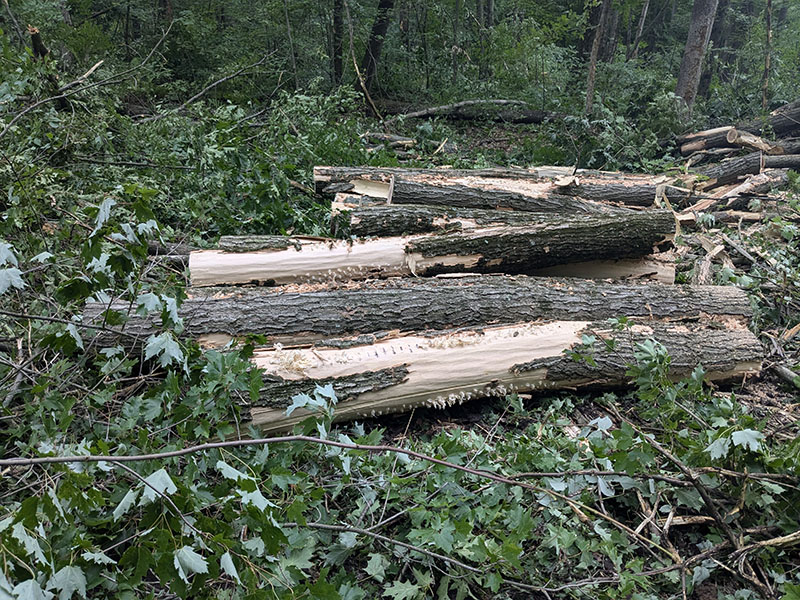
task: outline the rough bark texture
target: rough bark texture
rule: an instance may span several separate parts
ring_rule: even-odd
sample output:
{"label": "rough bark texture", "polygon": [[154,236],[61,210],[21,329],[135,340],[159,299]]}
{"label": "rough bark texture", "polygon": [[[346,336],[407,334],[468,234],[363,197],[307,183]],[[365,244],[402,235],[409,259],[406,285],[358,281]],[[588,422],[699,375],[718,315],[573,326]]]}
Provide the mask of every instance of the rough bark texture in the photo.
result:
{"label": "rough bark texture", "polygon": [[[638,257],[651,253],[655,247],[674,234],[676,221],[670,211],[653,211],[629,215],[625,218],[603,217],[564,220],[556,226],[547,225],[521,228],[503,228],[486,232],[464,233],[425,237],[411,240],[406,246],[406,253],[426,259],[421,273],[419,258],[412,269],[418,274],[433,275],[465,271],[487,273],[494,272],[519,273],[560,264],[615,258]],[[468,260],[454,264],[437,259],[441,258],[454,256],[479,257],[477,261]]]}
{"label": "rough bark texture", "polygon": [[[709,380],[730,379],[759,371],[763,354],[761,344],[748,329],[719,329],[666,325],[638,326],[630,331],[609,331],[605,325],[582,322],[561,322],[547,325],[523,325],[474,331],[441,332],[429,337],[400,338],[345,349],[318,347],[313,350],[288,352],[281,350],[255,352],[254,363],[265,370],[269,378],[262,390],[262,398],[251,406],[252,423],[271,431],[289,428],[309,415],[300,409],[287,418],[283,409],[290,401],[287,392],[299,384],[310,388],[316,381],[332,385],[339,400],[336,409],[336,420],[375,416],[408,410],[416,406],[444,407],[478,398],[545,389],[588,387],[597,388],[622,387],[629,385],[628,366],[635,363],[636,344],[652,338],[663,344],[671,358],[671,377],[687,376],[698,364],[703,366]],[[565,354],[567,350],[593,356],[593,362],[577,360]],[[591,349],[581,345],[582,335],[594,335],[598,340]],[[303,369],[287,367],[289,363],[303,365]],[[351,390],[364,388],[370,390],[362,394]],[[614,340],[610,350],[603,340]]]}
{"label": "rough bark texture", "polygon": [[[596,282],[587,280],[516,277],[500,275],[473,275],[456,278],[398,279],[343,285],[303,286],[300,291],[286,291],[282,288],[211,288],[189,291],[195,295],[185,300],[179,311],[185,325],[184,336],[192,339],[221,334],[225,336],[263,335],[282,341],[375,333],[388,330],[409,331],[440,330],[546,319],[573,320],[599,320],[620,316],[661,319],[699,318],[703,314],[723,315],[747,319],[752,314],[746,294],[741,289],[727,286],[669,286]],[[138,338],[141,345],[157,328],[160,317],[141,317],[127,302],[117,302],[111,308],[129,316],[123,331]],[[84,310],[84,323],[101,323],[107,306],[100,303],[89,303]],[[101,332],[99,341],[104,345],[133,342],[133,338],[121,337],[115,331]]]}
{"label": "rough bark texture", "polygon": [[676,94],[684,100],[690,113],[698,90],[704,57],[710,38],[717,7],[718,0],[694,0],[689,30],[679,73]]}
{"label": "rough bark texture", "polygon": [[494,187],[487,183],[471,185],[443,181],[432,183],[395,178],[393,182],[383,185],[370,181],[371,185],[362,189],[360,180],[330,184],[323,189],[323,193],[349,193],[360,194],[368,198],[378,198],[392,204],[410,204],[485,209],[509,209],[532,212],[599,214],[619,214],[628,212],[621,208],[556,192],[554,186],[544,183],[540,189],[525,193]]}
{"label": "rough bark texture", "polygon": [[590,214],[616,212],[611,207],[562,194],[550,192],[535,196],[498,189],[482,189],[459,184],[433,185],[411,181],[395,180],[391,202],[397,204],[413,204],[461,207],[465,208],[508,209],[537,212],[576,213]]}
{"label": "rough bark texture", "polygon": [[[597,202],[606,202],[622,204],[630,206],[652,206],[655,200],[658,186],[654,185],[632,185],[605,183],[579,183],[558,189],[564,193],[590,199]],[[673,187],[665,187],[664,193],[670,201],[685,202],[692,194],[691,190],[684,190]]]}
{"label": "rough bark texture", "polygon": [[774,156],[766,155],[760,152],[755,152],[744,156],[728,160],[701,171],[701,174],[710,179],[702,184],[703,189],[709,189],[737,181],[739,177],[758,173],[767,168],[779,169],[786,168],[800,168],[800,155],[780,155]]}
{"label": "rough bark texture", "polygon": [[344,233],[358,237],[387,236],[396,236],[414,234],[465,231],[488,227],[509,226],[530,226],[540,224],[557,224],[562,218],[554,215],[544,215],[521,211],[467,209],[458,209],[446,207],[392,204],[375,206],[350,210],[342,217],[345,224]]}

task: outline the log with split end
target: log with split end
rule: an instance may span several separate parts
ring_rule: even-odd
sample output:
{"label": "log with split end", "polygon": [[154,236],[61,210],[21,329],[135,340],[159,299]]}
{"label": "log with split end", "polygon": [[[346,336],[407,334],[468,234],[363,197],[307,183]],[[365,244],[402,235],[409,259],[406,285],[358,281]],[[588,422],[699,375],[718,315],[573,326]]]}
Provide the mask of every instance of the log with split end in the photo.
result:
{"label": "log with split end", "polygon": [[384,238],[351,243],[343,241],[317,242],[286,250],[239,253],[227,253],[214,250],[193,252],[190,257],[191,285],[202,286],[255,283],[280,284],[346,279],[416,275],[429,276],[444,273],[472,272],[483,273],[525,273],[549,267],[587,261],[642,257],[674,236],[675,221],[671,211],[630,213],[624,217],[599,216],[565,219],[557,224],[537,227],[495,227],[451,234]]}
{"label": "log with split end", "polygon": [[[638,325],[622,332],[609,330],[606,325],[580,321],[561,321],[546,324],[527,324],[403,337],[372,342],[339,340],[328,345],[322,343],[312,349],[295,350],[277,349],[257,351],[252,359],[254,364],[265,372],[265,381],[259,401],[251,408],[252,423],[267,430],[288,429],[309,415],[300,410],[287,417],[285,409],[294,394],[311,391],[318,384],[331,384],[339,397],[335,418],[344,420],[405,411],[417,406],[443,407],[477,398],[542,389],[573,389],[577,387],[617,387],[629,384],[628,365],[635,363],[636,344],[654,338],[663,344],[671,357],[671,376],[687,376],[698,364],[704,367],[708,378],[715,380],[737,378],[759,371],[763,352],[761,344],[746,327],[720,328],[664,324]],[[564,351],[591,353],[592,361],[577,360]],[[597,341],[590,347],[583,346],[589,334]]]}

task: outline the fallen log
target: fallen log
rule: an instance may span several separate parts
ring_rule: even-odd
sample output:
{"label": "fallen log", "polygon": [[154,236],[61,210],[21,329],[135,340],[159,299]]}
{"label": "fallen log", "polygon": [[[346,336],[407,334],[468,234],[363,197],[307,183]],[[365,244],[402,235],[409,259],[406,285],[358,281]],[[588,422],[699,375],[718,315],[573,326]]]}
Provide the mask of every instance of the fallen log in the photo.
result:
{"label": "fallen log", "polygon": [[800,167],[800,155],[782,155],[774,156],[766,155],[761,152],[755,152],[744,156],[727,160],[719,164],[703,170],[700,174],[709,179],[700,183],[698,187],[704,191],[737,181],[741,177],[759,173],[765,169],[771,169],[796,168]]}
{"label": "fallen log", "polygon": [[519,227],[548,225],[553,226],[563,221],[563,217],[551,214],[543,214],[521,211],[469,209],[458,209],[449,207],[389,204],[366,207],[355,206],[349,202],[338,201],[331,204],[332,214],[339,218],[333,220],[342,229],[335,232],[340,236],[376,237],[399,236],[413,234],[465,231],[494,227],[509,226]]}
{"label": "fallen log", "polygon": [[[517,100],[491,99],[485,100],[469,100],[446,105],[437,106],[417,111],[397,114],[384,122],[390,123],[399,119],[421,118],[438,115],[442,115],[447,118],[461,120],[488,120],[518,124],[540,124],[548,120],[564,118],[564,114],[538,110],[530,109],[528,102]],[[478,107],[498,107],[516,106],[521,108],[513,110],[475,112],[464,110]]]}
{"label": "fallen log", "polygon": [[[705,287],[598,282],[574,279],[556,279],[498,275],[470,275],[461,277],[429,278],[425,279],[399,278],[370,282],[277,288],[188,288],[189,297],[180,306],[179,315],[184,321],[183,337],[196,339],[204,346],[222,347],[233,338],[249,335],[265,335],[271,342],[302,344],[328,337],[395,331],[401,332],[451,329],[543,320],[601,320],[614,317],[650,319],[697,319],[706,314],[715,314],[722,320],[738,319],[744,322],[751,316],[750,303],[744,291],[732,286],[713,286]],[[105,347],[138,339],[140,344],[159,330],[160,316],[140,316],[129,302],[116,302],[109,307],[126,316],[123,338],[114,331],[100,332],[98,341]],[[102,324],[109,306],[104,303],[88,303],[84,309],[83,323]]]}
{"label": "fallen log", "polygon": [[[309,416],[302,408],[287,418],[286,409],[294,395],[312,391],[316,385],[331,385],[337,394],[336,421],[407,411],[416,406],[445,407],[471,399],[544,389],[559,389],[624,387],[629,384],[628,365],[636,363],[637,344],[653,338],[662,343],[671,357],[671,377],[686,376],[701,364],[710,380],[739,378],[759,371],[763,354],[761,344],[746,327],[726,328],[662,324],[634,325],[630,331],[618,332],[588,321],[560,321],[546,324],[527,324],[384,339],[339,340],[307,350],[268,349],[255,352],[252,362],[265,373],[259,400],[250,407],[251,423],[268,431],[287,430]],[[593,361],[584,361],[564,353],[572,351],[591,355]],[[589,335],[598,340],[589,349],[583,344]]]}
{"label": "fallen log", "polygon": [[700,150],[729,146],[727,135],[733,129],[761,136],[766,133],[773,133],[777,136],[781,137],[800,129],[800,99],[778,108],[765,118],[745,122],[735,126],[725,126],[679,136],[677,140],[682,155],[686,156]]}
{"label": "fallen log", "polygon": [[[471,189],[467,194],[479,194],[489,190],[507,194],[522,194],[534,197],[555,196],[556,200],[564,201],[563,195],[578,196],[594,201],[616,202],[638,206],[652,206],[658,186],[670,181],[665,177],[660,177],[559,167],[541,167],[533,169],[486,169],[474,170],[381,168],[359,167],[355,168],[318,166],[313,169],[317,194],[349,193],[384,198],[393,203],[423,203],[410,198],[415,189],[407,187],[409,183],[434,187],[444,187],[459,190],[465,187]],[[460,202],[455,205],[476,208],[496,208],[490,202]],[[684,194],[683,190],[668,185],[670,197]],[[543,210],[559,210],[557,204]],[[408,194],[402,188],[405,183]],[[433,202],[438,205],[448,202]],[[445,194],[453,192],[439,191]]]}
{"label": "fallen log", "polygon": [[728,132],[726,137],[728,144],[764,152],[767,154],[786,154],[785,149],[777,143],[765,140],[757,135],[744,131],[739,130],[732,128]]}
{"label": "fallen log", "polygon": [[733,125],[720,127],[701,131],[677,137],[680,147],[680,151],[683,156],[687,156],[699,151],[728,146],[727,136],[730,131],[734,129]]}
{"label": "fallen log", "polygon": [[[370,199],[372,205],[381,200],[387,204],[409,204],[484,209],[498,209],[567,214],[577,213],[588,214],[622,214],[625,209],[557,192],[552,182],[524,181],[515,182],[512,189],[505,183],[509,180],[465,178],[460,180],[408,180],[393,177],[389,182],[361,179],[330,185],[324,188],[322,192],[364,196]],[[647,197],[648,202],[652,204],[653,197]],[[640,199],[636,202],[641,204],[645,199]]]}
{"label": "fallen log", "polygon": [[355,242],[341,241],[311,242],[295,249],[239,253],[205,250],[192,252],[189,261],[192,286],[203,286],[258,283],[270,285],[328,280],[333,278],[358,279],[411,275],[429,276],[447,273],[523,273],[552,266],[595,260],[643,257],[674,235],[675,221],[671,211],[648,211],[619,217],[603,216],[563,219],[560,223],[525,227],[497,227],[450,234],[384,238]]}

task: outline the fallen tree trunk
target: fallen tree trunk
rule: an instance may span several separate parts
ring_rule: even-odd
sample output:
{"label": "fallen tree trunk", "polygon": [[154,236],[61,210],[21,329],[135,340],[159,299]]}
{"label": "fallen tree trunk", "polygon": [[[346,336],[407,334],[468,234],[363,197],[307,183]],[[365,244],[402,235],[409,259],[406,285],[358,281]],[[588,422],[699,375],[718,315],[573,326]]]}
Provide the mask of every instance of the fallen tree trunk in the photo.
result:
{"label": "fallen tree trunk", "polygon": [[[264,334],[273,342],[300,344],[328,337],[375,333],[395,330],[401,332],[450,329],[540,320],[601,320],[614,317],[654,319],[696,319],[707,313],[745,321],[751,316],[750,303],[744,291],[733,286],[711,286],[705,287],[617,283],[495,275],[471,275],[460,277],[417,279],[407,278],[365,282],[360,284],[303,286],[297,291],[285,288],[220,288],[188,289],[192,297],[185,300],[178,311],[185,325],[183,336],[196,339],[204,346],[222,346],[235,337]],[[127,316],[124,339],[113,331],[99,333],[103,346],[138,340],[140,344],[158,330],[160,317],[136,315],[136,307],[127,302],[117,302],[110,307]],[[108,304],[91,302],[85,307],[83,323],[102,324]]]}
{"label": "fallen tree trunk", "polygon": [[[559,167],[541,167],[533,169],[490,169],[468,170],[375,168],[365,167],[356,168],[316,166],[314,170],[315,187],[318,194],[350,193],[388,199],[393,203],[423,203],[413,199],[414,189],[408,183],[426,186],[436,194],[435,188],[470,189],[466,193],[472,195],[495,191],[502,194],[521,194],[534,197],[555,196],[556,200],[564,201],[563,195],[579,196],[592,201],[616,202],[646,207],[653,203],[658,186],[670,181],[665,177],[658,177]],[[461,202],[455,205],[476,208],[493,208],[492,202],[468,203]],[[682,196],[683,190],[668,185],[669,196]],[[444,195],[453,192],[439,191]],[[558,209],[557,205],[546,210]]]}
{"label": "fallen tree trunk", "polygon": [[754,134],[744,131],[732,128],[726,135],[728,144],[764,152],[767,154],[786,154],[785,149],[778,144],[764,139]]}
{"label": "fallen tree trunk", "polygon": [[[565,114],[530,109],[528,102],[517,100],[491,99],[485,100],[469,100],[451,104],[438,106],[412,112],[398,114],[386,120],[387,124],[402,118],[422,118],[437,115],[442,115],[449,119],[468,120],[488,120],[521,124],[539,124],[552,119],[563,118]],[[496,107],[499,106],[517,106],[522,108],[514,110],[507,110],[478,113],[464,110],[471,108],[474,112],[475,107]]]}
{"label": "fallen tree trunk", "polygon": [[340,234],[361,237],[382,237],[415,234],[466,231],[505,226],[524,227],[548,225],[553,227],[563,221],[563,217],[550,214],[541,214],[522,211],[467,209],[459,209],[447,207],[393,204],[351,208],[352,205],[346,202],[334,202],[331,207],[343,228]]}
{"label": "fallen tree trunk", "polygon": [[564,219],[558,224],[527,227],[500,227],[452,234],[385,238],[350,243],[346,241],[312,242],[295,249],[240,253],[228,253],[215,250],[195,251],[190,256],[190,277],[193,286],[263,283],[270,285],[328,280],[333,278],[358,279],[409,275],[430,276],[445,273],[523,273],[552,266],[595,260],[641,257],[651,253],[655,247],[674,236],[675,220],[670,211],[649,211],[629,214],[624,218],[613,216],[585,217],[578,219]]}
{"label": "fallen tree trunk", "polygon": [[774,156],[766,155],[760,152],[755,152],[744,156],[728,160],[702,171],[701,174],[709,179],[698,186],[703,190],[707,190],[737,181],[740,177],[759,173],[765,169],[800,168],[800,155],[784,155]]}
{"label": "fallen tree trunk", "polygon": [[[269,431],[288,429],[309,416],[302,408],[286,417],[286,408],[295,394],[312,392],[316,385],[332,385],[337,395],[336,420],[375,416],[409,410],[416,406],[444,407],[477,398],[543,389],[573,389],[579,387],[621,387],[629,384],[628,365],[636,363],[636,344],[652,338],[661,342],[671,357],[671,377],[686,376],[701,364],[711,380],[738,378],[759,371],[763,354],[762,346],[752,333],[744,327],[734,329],[679,326],[660,324],[634,326],[630,331],[610,331],[606,325],[582,321],[560,321],[546,324],[527,324],[376,340],[341,340],[306,350],[273,349],[254,352],[253,363],[266,372],[260,398],[250,409],[252,423]],[[598,340],[591,348],[583,347],[583,336],[593,336]],[[593,357],[591,362],[577,359],[564,352],[576,352]],[[612,340],[612,350],[603,341]]]}
{"label": "fallen tree trunk", "polygon": [[676,138],[682,155],[686,156],[700,150],[728,146],[728,133],[733,129],[757,135],[761,135],[770,132],[778,136],[784,136],[800,129],[800,99],[785,105],[774,111],[765,119],[758,119],[742,123],[736,126],[725,126],[680,136]]}
{"label": "fallen tree trunk", "polygon": [[[585,214],[621,214],[628,211],[621,208],[556,192],[553,182],[516,182],[515,189],[508,189],[503,180],[473,179],[466,184],[451,180],[407,180],[393,177],[389,182],[361,179],[330,185],[324,189],[324,193],[346,194],[364,196],[372,200],[369,204],[375,204],[375,199],[388,204],[409,204],[484,209],[508,209],[533,212],[544,212],[564,214],[580,213]],[[651,196],[648,203],[653,204]]]}

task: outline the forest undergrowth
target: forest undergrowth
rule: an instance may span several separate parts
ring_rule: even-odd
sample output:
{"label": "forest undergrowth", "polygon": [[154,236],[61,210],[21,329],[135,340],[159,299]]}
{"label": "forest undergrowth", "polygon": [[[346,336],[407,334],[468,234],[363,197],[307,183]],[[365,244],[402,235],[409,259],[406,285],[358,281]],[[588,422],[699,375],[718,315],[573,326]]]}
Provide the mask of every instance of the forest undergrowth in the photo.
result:
{"label": "forest undergrowth", "polygon": [[[20,54],[4,41],[0,142],[0,426],[0,598],[289,598],[414,600],[420,598],[777,598],[800,599],[800,507],[797,381],[776,378],[768,367],[762,377],[720,389],[704,383],[701,366],[684,381],[670,378],[670,357],[658,342],[641,344],[629,372],[635,386],[628,392],[582,395],[559,393],[479,401],[447,411],[419,410],[405,416],[333,425],[337,398],[330,387],[294,397],[292,405],[316,412],[289,436],[263,439],[243,418],[242,406],[257,396],[261,378],[248,361],[258,338],[220,351],[205,351],[183,337],[178,308],[185,295],[185,273],[147,253],[149,242],[210,245],[222,234],[262,233],[327,235],[328,209],[314,194],[310,169],[316,164],[397,166],[396,152],[369,148],[361,135],[378,127],[349,86],[332,93],[278,91],[267,107],[199,101],[179,111],[166,104],[144,117],[132,117],[123,89],[135,77],[155,87],[160,75],[146,54],[127,71],[101,65],[91,77],[60,93],[68,107],[34,100],[46,96],[54,65]],[[681,168],[661,142],[674,129],[668,94],[645,106],[646,129],[601,103],[591,116],[537,126],[463,128],[441,120],[398,122],[392,130],[420,141],[404,165],[474,167],[557,163],[654,172]],[[774,362],[797,364],[800,267],[797,221],[778,216],[754,233],[702,218],[701,228],[721,228],[750,258],[714,272],[716,283],[746,287],[752,298],[756,330]],[[122,315],[109,309],[102,326],[81,323],[82,306],[88,301],[124,301],[164,323],[137,354],[120,334],[117,345],[99,345],[96,330],[122,324]],[[796,181],[783,200],[791,214],[800,213],[800,189]],[[591,361],[591,339],[574,359]],[[630,323],[618,318],[612,324],[623,337]]]}

